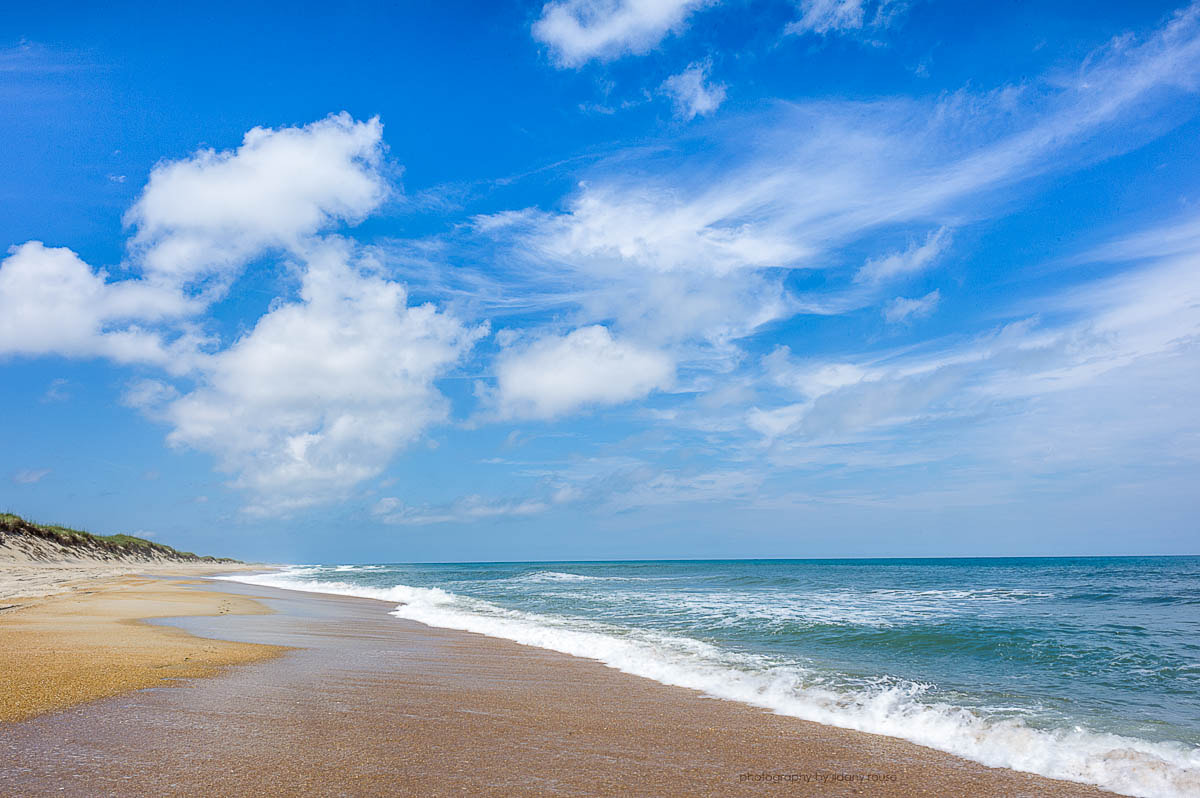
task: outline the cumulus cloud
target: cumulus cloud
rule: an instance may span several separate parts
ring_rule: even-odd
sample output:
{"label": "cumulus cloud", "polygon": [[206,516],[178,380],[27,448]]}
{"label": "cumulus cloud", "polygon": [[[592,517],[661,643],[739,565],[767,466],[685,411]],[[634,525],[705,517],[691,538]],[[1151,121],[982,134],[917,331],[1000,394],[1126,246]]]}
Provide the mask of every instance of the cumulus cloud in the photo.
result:
{"label": "cumulus cloud", "polygon": [[532,25],[533,36],[549,47],[557,64],[564,67],[577,67],[592,59],[609,60],[628,54],[643,54],[654,48],[664,37],[683,28],[689,16],[703,7],[714,4],[717,0],[553,0],[544,6],[540,18]]}
{"label": "cumulus cloud", "polygon": [[669,387],[675,370],[671,359],[665,354],[616,339],[605,326],[594,325],[575,330],[564,336],[546,336],[523,348],[509,350],[501,354],[496,363],[497,400],[501,415],[551,418],[588,405],[611,405],[642,398],[654,390]]}
{"label": "cumulus cloud", "polygon": [[201,150],[182,160],[162,162],[153,170],[146,188],[124,219],[135,231],[130,243],[131,253],[148,275],[182,285],[213,276],[227,279],[246,262],[268,250],[301,250],[307,238],[338,223],[357,223],[379,206],[388,194],[388,184],[381,171],[383,154],[382,125],[377,118],[360,123],[344,112],[302,127],[254,128],[246,134],[240,148],[225,151]]}
{"label": "cumulus cloud", "polygon": [[941,299],[939,290],[935,290],[921,297],[913,298],[896,297],[886,304],[883,310],[883,316],[887,322],[895,324],[902,323],[914,319],[923,318],[932,314],[936,309]]}
{"label": "cumulus cloud", "polygon": [[379,473],[398,450],[448,415],[448,404],[434,385],[484,331],[467,327],[431,305],[409,305],[404,287],[373,272],[371,261],[354,257],[349,244],[332,239],[309,252],[299,300],[278,305],[258,321],[253,330],[224,351],[212,355],[201,366],[200,385],[165,407],[164,416],[173,426],[169,441],[215,454],[223,469],[236,475],[235,484],[253,492],[252,512],[278,513],[342,497],[352,486]]}
{"label": "cumulus cloud", "polygon": [[726,85],[708,82],[708,76],[711,69],[711,62],[695,62],[681,73],[667,78],[660,88],[673,99],[677,116],[690,121],[697,116],[706,116],[716,111],[726,97]]}
{"label": "cumulus cloud", "polygon": [[194,307],[178,292],[138,280],[110,281],[106,272],[94,270],[69,249],[46,247],[42,242],[32,241],[9,249],[9,257],[0,263],[0,355],[106,357],[118,362],[169,365],[169,350],[160,334],[144,325],[193,313]]}

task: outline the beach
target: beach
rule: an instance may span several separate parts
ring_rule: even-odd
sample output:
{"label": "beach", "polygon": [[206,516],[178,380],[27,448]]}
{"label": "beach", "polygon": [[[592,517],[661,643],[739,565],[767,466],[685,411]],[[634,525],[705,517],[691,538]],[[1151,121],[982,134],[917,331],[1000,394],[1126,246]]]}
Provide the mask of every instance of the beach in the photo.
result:
{"label": "beach", "polygon": [[[141,677],[73,694],[82,701],[45,702],[33,716],[0,726],[0,794],[11,795],[597,795],[849,795],[1096,796],[1110,794],[1092,787],[993,768],[897,739],[815,724],[626,674],[587,659],[390,616],[395,603],[223,582],[124,576],[61,597],[24,601],[0,615],[1,654],[5,677],[50,663],[93,662],[99,650],[110,649],[115,663],[130,650],[142,658]],[[101,617],[137,636],[85,644],[78,634],[79,619]],[[147,656],[159,656],[167,681],[145,679]],[[5,711],[28,689],[4,678]],[[188,649],[208,655],[194,670],[190,664]],[[80,667],[75,678],[86,683],[89,669]]]}

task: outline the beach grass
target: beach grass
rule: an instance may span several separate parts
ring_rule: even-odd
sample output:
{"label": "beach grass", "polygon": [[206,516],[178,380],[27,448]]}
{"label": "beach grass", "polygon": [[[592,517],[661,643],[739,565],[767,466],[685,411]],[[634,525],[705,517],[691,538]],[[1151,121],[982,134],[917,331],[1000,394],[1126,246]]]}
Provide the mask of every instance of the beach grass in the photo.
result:
{"label": "beach grass", "polygon": [[100,535],[66,526],[33,522],[13,513],[3,512],[0,516],[0,535],[7,534],[26,535],[50,541],[69,548],[98,550],[117,556],[155,556],[171,559],[189,561],[235,563],[240,561],[232,559],[198,555],[192,552],[178,550],[170,546],[127,534]]}

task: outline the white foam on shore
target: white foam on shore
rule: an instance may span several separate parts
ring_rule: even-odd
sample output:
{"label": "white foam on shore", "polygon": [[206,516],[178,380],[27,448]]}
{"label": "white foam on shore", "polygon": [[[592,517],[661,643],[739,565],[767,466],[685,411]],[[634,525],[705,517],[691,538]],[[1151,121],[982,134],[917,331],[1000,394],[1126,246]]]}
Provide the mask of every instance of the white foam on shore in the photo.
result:
{"label": "white foam on shore", "polygon": [[400,604],[391,614],[437,627],[473,632],[596,660],[623,672],[828,725],[901,738],[985,764],[1095,785],[1112,791],[1147,798],[1177,798],[1200,795],[1200,750],[1176,743],[1160,743],[1077,728],[1049,730],[1031,728],[1019,719],[989,719],[966,708],[928,700],[928,686],[883,677],[864,689],[837,688],[816,672],[761,656],[727,651],[694,639],[590,621],[521,612],[439,589],[404,586],[381,588],[300,578],[316,569],[296,569],[290,572],[221,577],[228,580],[295,590],[372,598]]}

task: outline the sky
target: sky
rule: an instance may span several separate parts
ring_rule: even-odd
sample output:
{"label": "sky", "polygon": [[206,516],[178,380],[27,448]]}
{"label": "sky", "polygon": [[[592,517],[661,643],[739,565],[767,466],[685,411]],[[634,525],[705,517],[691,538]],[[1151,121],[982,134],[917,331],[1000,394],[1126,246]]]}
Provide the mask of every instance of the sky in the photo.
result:
{"label": "sky", "polygon": [[5,9],[0,41],[0,509],[102,533],[128,532],[200,552],[285,562],[1170,554],[1200,553],[1200,4],[956,2],[945,0],[500,0],[393,3],[25,4]]}

